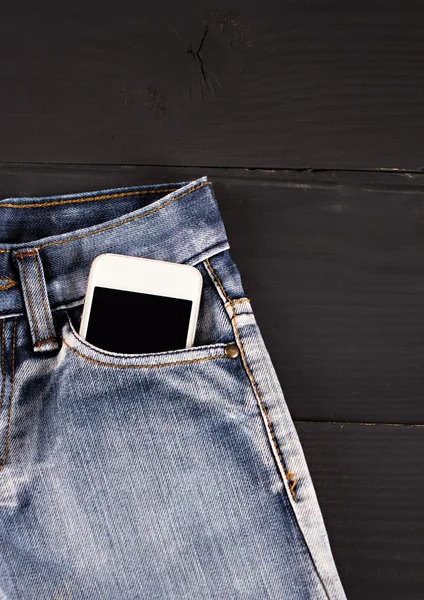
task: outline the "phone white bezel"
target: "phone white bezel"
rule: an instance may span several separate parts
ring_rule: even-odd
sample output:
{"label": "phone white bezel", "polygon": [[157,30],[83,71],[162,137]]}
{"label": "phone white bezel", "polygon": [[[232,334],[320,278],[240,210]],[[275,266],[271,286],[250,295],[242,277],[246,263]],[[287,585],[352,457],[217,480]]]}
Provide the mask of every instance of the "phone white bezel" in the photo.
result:
{"label": "phone white bezel", "polygon": [[100,286],[114,289],[151,294],[173,298],[186,299],[192,301],[192,306],[185,348],[190,348],[194,342],[202,288],[202,275],[196,268],[188,265],[163,261],[110,253],[105,253],[96,257],[92,263],[88,279],[87,288],[81,320],[79,334],[84,340],[86,337],[94,290],[95,286]]}

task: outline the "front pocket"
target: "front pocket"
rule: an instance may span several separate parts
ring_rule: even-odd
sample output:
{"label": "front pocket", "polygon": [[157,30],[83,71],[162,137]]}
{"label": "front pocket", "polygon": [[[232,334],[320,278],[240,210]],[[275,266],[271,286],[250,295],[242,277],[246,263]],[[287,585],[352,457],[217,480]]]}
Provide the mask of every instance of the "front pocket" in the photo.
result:
{"label": "front pocket", "polygon": [[173,364],[204,361],[228,357],[225,353],[226,348],[232,345],[234,350],[228,353],[234,353],[235,342],[233,329],[228,315],[214,285],[205,269],[204,263],[196,265],[203,277],[203,286],[198,319],[194,344],[192,348],[170,351],[132,354],[112,352],[96,346],[83,339],[78,333],[80,326],[83,307],[83,303],[77,303],[73,306],[63,309],[62,315],[58,319],[59,326],[63,331],[62,335],[65,345],[76,355],[101,364],[115,366],[136,366],[148,368]]}
{"label": "front pocket", "polygon": [[62,339],[66,348],[79,358],[98,365],[108,367],[150,369],[216,360],[233,359],[238,357],[238,351],[235,342],[221,343],[196,346],[186,349],[154,353],[132,354],[125,354],[106,351],[91,344],[82,338],[76,330],[68,314],[62,326]]}

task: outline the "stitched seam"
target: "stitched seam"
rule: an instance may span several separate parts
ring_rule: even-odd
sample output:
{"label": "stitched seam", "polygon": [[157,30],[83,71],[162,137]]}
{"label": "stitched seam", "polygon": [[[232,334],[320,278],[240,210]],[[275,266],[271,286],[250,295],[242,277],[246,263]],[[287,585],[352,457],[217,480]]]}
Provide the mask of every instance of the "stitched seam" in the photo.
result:
{"label": "stitched seam", "polygon": [[248,298],[241,298],[239,299],[231,300],[230,302],[226,302],[225,305],[230,304],[228,305],[233,305],[233,304],[249,302],[250,304],[250,299]]}
{"label": "stitched seam", "polygon": [[[77,340],[79,344],[85,347],[90,351],[93,351],[93,346],[88,343],[82,338],[80,338],[76,332],[68,313],[67,315],[69,326],[73,335]],[[177,349],[179,350],[164,351],[155,353],[160,356],[171,355],[176,356],[181,354],[187,351],[187,349]],[[197,349],[201,351],[206,349],[207,347],[212,348],[218,348],[224,346],[220,344],[209,344],[211,345],[197,346]],[[97,354],[101,354],[106,357],[110,357],[110,354],[108,352],[96,347],[95,351]],[[129,354],[121,353],[114,353],[116,357],[123,358],[127,358]],[[226,344],[222,350],[225,352]],[[142,356],[141,352],[138,356]]]}
{"label": "stitched seam", "polygon": [[1,346],[1,363],[2,383],[0,401],[0,412],[2,408],[5,391],[5,381],[6,377],[5,372],[5,322],[6,321],[2,320]]}
{"label": "stitched seam", "polygon": [[39,346],[46,342],[57,342],[57,337],[48,337],[50,338],[45,338],[41,340],[38,340],[35,344],[35,346]]}
{"label": "stitched seam", "polygon": [[3,280],[8,282],[8,283],[0,285],[0,291],[3,291],[11,288],[17,285],[17,281],[11,278],[7,277],[0,277],[0,281]]}
{"label": "stitched seam", "polygon": [[22,258],[27,256],[31,256],[36,254],[36,249],[30,249],[32,250],[25,251],[21,251],[16,253],[16,257]]}
{"label": "stitched seam", "polygon": [[[193,188],[192,188],[183,194],[173,197],[163,204],[140,215],[130,217],[122,221],[97,230],[62,240],[59,240],[48,242],[37,247],[38,250],[48,246],[57,245],[67,243],[75,240],[84,238],[123,225],[127,223],[150,215],[160,210],[175,201],[207,185],[211,185],[211,182],[205,182]],[[6,253],[12,251],[8,249],[0,249],[0,253]]]}
{"label": "stitched seam", "polygon": [[51,314],[47,308],[46,299],[45,286],[43,286],[38,259],[36,254],[34,254],[34,258],[38,279],[39,284],[41,293],[44,310],[48,332],[51,337],[47,339],[55,338],[55,336],[50,323],[51,318]]}
{"label": "stitched seam", "polygon": [[25,265],[25,260],[22,260],[21,263],[23,268],[25,283],[26,281],[26,290],[30,307],[33,317],[33,322],[36,335],[37,342],[40,338],[37,322],[33,305],[31,292],[29,282]]}
{"label": "stitched seam", "polygon": [[169,193],[177,190],[180,188],[175,188],[171,189],[165,189],[133,191],[105,195],[80,198],[72,198],[54,201],[54,200],[41,203],[16,204],[14,203],[0,203],[0,208],[19,208],[17,209],[35,208],[73,203],[78,203],[108,199],[118,198],[128,196],[141,195],[146,194]]}
{"label": "stitched seam", "polygon": [[[234,310],[233,315],[234,329],[236,337],[238,341],[244,367],[250,381],[254,390],[260,406],[261,411],[265,417],[272,443],[277,454],[281,467],[287,479],[289,474],[292,475],[291,471],[287,471],[281,451],[276,436],[273,424],[269,415],[268,408],[265,403],[259,389],[258,385],[248,364],[244,348],[238,328],[237,323],[237,316]],[[215,280],[222,292],[228,303],[233,306],[234,301],[229,297],[225,290],[221,281],[210,263],[209,259],[205,260]],[[294,500],[296,500],[296,494],[294,489],[296,482],[289,486],[290,491]]]}
{"label": "stitched seam", "polygon": [[68,344],[62,336],[63,342],[71,351],[85,359],[96,364],[118,368],[132,368],[149,369],[166,367],[185,364],[192,363],[197,363],[211,360],[220,359],[227,359],[228,357],[224,354],[210,356],[198,358],[159,364],[149,365],[121,365],[113,363],[108,363],[94,359],[80,352]]}
{"label": "stitched seam", "polygon": [[230,299],[224,288],[222,283],[218,277],[211,264],[208,257],[205,260],[213,276],[215,281],[218,285],[223,295],[226,299],[228,304],[232,305],[234,301]]}
{"label": "stitched seam", "polygon": [[[65,310],[73,306],[80,306],[84,301],[85,296],[72,300],[68,300],[64,301],[64,303],[52,308],[52,313],[55,312]],[[14,317],[18,317],[25,316],[25,312],[16,313],[4,312],[5,313],[0,312],[0,319],[3,317],[7,318]]]}
{"label": "stitched seam", "polygon": [[13,336],[12,357],[12,367],[11,386],[11,390],[9,404],[8,416],[7,429],[4,454],[2,462],[0,464],[0,470],[2,470],[6,462],[9,451],[10,436],[11,428],[12,406],[13,397],[14,393],[15,375],[15,365],[16,343],[16,339],[17,319],[15,319],[14,322]]}

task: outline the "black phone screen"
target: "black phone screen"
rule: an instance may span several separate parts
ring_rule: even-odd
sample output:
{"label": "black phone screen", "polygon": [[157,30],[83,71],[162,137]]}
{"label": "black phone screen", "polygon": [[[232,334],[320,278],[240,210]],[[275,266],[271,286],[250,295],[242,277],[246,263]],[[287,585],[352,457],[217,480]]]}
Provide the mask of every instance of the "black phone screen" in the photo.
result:
{"label": "black phone screen", "polygon": [[95,286],[94,290],[86,337],[88,342],[98,347],[109,351],[123,353],[145,353],[166,351],[185,348],[186,344],[192,305],[192,301],[155,295]]}

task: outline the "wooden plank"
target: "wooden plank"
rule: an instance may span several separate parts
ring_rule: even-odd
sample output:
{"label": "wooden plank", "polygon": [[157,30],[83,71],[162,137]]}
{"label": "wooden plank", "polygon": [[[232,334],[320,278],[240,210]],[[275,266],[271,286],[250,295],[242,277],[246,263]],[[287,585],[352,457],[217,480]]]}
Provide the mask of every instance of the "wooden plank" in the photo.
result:
{"label": "wooden plank", "polygon": [[373,0],[367,3],[313,2],[306,0],[292,2],[216,1],[209,5],[187,1],[143,3],[130,0],[122,4],[99,5],[75,2],[63,9],[51,0],[45,0],[42,8],[27,2],[26,6],[4,3],[0,25],[0,130],[0,161],[17,161],[216,166],[367,168],[392,167],[418,169],[422,167],[424,108],[422,56],[424,52],[424,4],[418,0],[406,0],[402,3]]}
{"label": "wooden plank", "polygon": [[355,424],[302,423],[296,424],[303,446],[326,524],[338,569],[349,600],[420,600],[424,595],[424,487],[422,473],[422,457],[424,453],[424,427],[412,426],[367,426]]}
{"label": "wooden plank", "polygon": [[[213,169],[206,172],[213,182],[230,240],[232,256],[237,263],[294,418],[304,420],[359,421],[403,423],[424,423],[424,404],[422,400],[424,385],[424,175],[371,173],[303,172],[271,172]],[[153,182],[190,180],[204,174],[205,170],[170,168],[30,166],[1,166],[0,171],[0,196],[55,194]]]}

